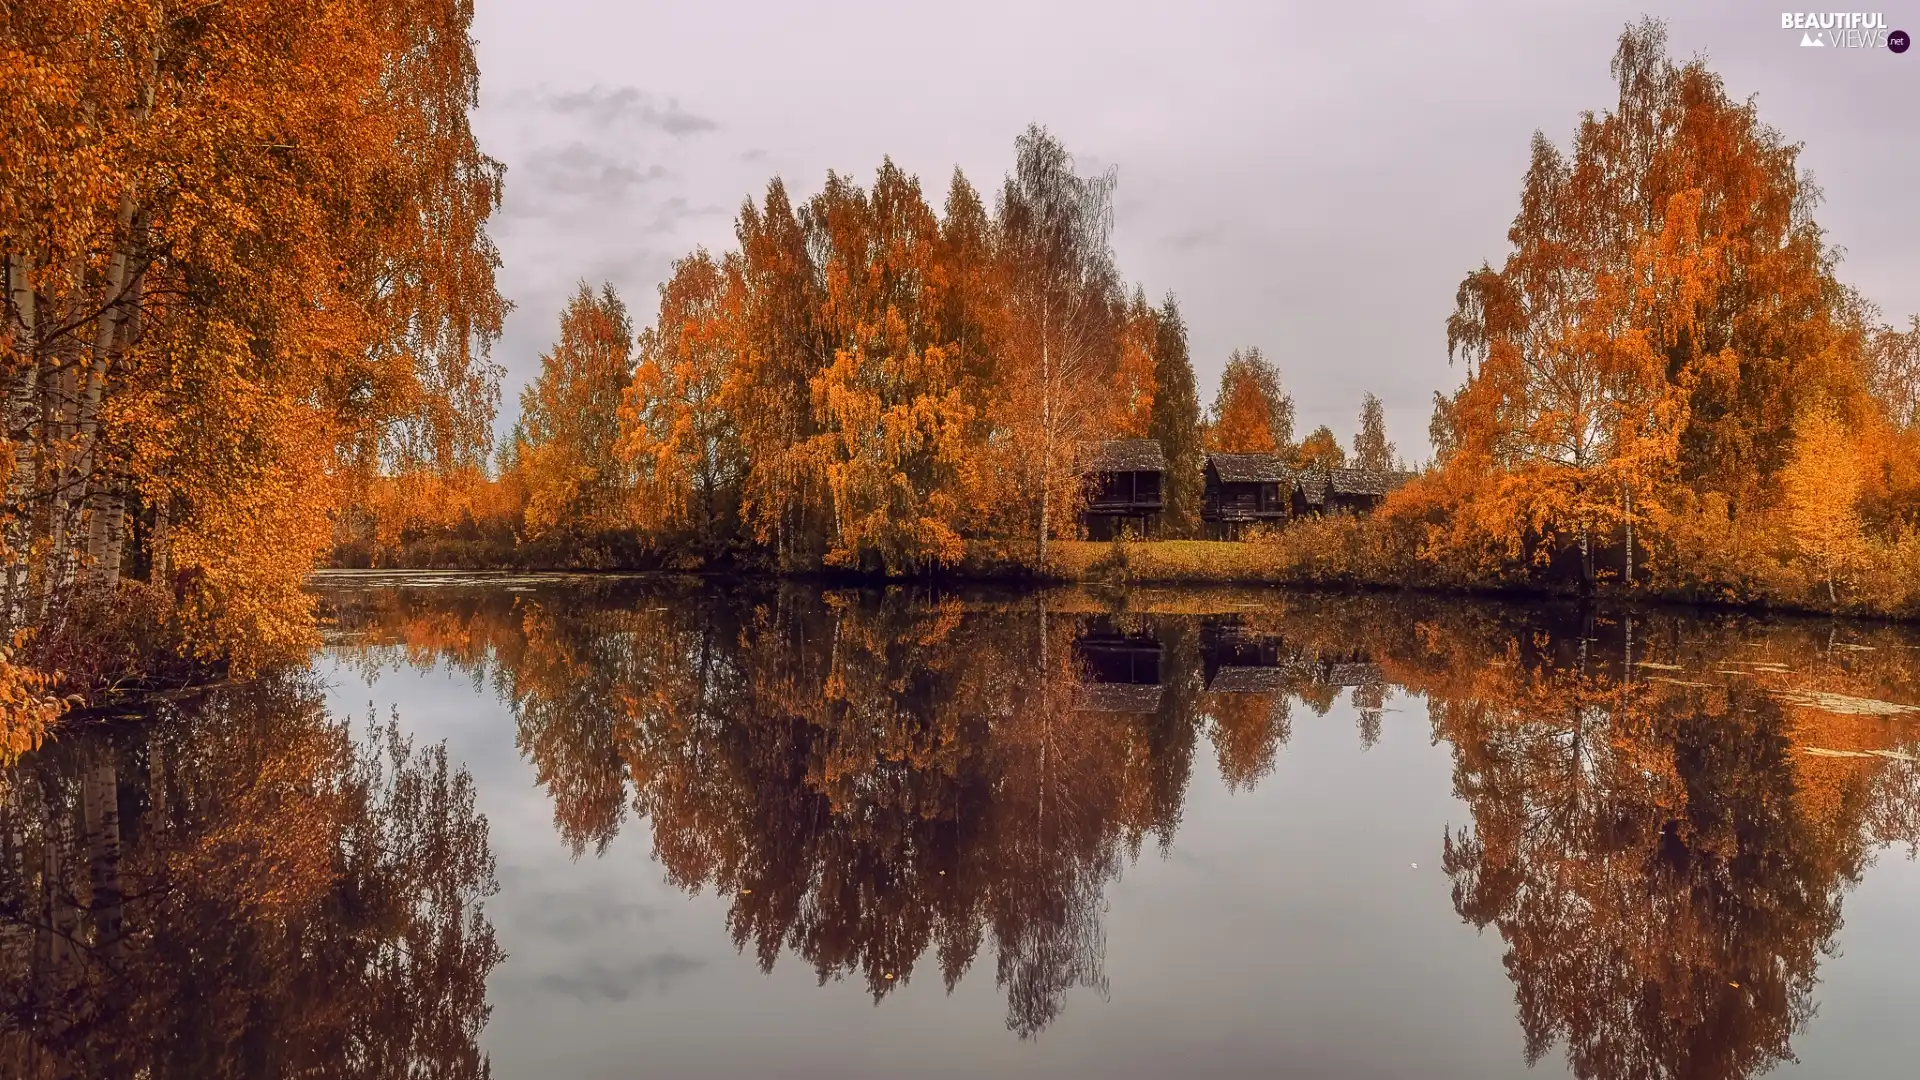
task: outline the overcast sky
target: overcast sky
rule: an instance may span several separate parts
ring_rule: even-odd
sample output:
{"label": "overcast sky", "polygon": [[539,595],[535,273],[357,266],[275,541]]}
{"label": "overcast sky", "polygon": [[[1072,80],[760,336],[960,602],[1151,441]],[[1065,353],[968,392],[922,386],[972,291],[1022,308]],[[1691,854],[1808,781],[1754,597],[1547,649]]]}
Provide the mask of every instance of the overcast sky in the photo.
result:
{"label": "overcast sky", "polygon": [[[1364,391],[1384,398],[1391,435],[1410,459],[1424,455],[1431,392],[1458,382],[1446,359],[1443,324],[1460,278],[1477,263],[1502,259],[1532,130],[1566,146],[1580,111],[1612,103],[1608,63],[1621,27],[1644,12],[1666,17],[1675,55],[1705,54],[1736,97],[1756,94],[1762,118],[1798,141],[1828,200],[1818,218],[1847,255],[1841,274],[1898,321],[1920,310],[1920,129],[1920,53],[1801,47],[1801,32],[1781,29],[1779,6],[1751,3],[1356,3],[906,2],[654,3],[629,0],[477,0],[482,100],[476,123],[484,148],[507,165],[505,204],[493,230],[503,255],[502,288],[517,306],[495,355],[509,371],[502,411],[510,418],[575,280],[612,281],[647,325],[672,260],[698,246],[728,249],[737,207],[778,174],[798,201],[818,190],[830,168],[868,183],[884,154],[919,177],[937,204],[956,164],[988,198],[1011,164],[1013,138],[1031,121],[1050,127],[1087,170],[1118,167],[1116,246],[1122,271],[1154,296],[1179,296],[1206,402],[1229,349],[1256,344],[1278,361],[1305,430],[1324,422],[1349,441]],[[1900,0],[1886,24],[1920,33],[1920,0]]]}

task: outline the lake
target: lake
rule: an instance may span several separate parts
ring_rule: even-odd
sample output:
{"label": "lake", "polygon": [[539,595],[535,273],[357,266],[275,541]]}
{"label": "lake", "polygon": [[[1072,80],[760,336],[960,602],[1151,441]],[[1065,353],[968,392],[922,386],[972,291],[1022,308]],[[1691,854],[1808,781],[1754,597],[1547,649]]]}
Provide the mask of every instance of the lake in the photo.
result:
{"label": "lake", "polygon": [[316,577],[325,641],[308,668],[187,696],[68,731],[0,779],[0,1065],[8,1076],[146,1076],[851,1077],[1075,1076],[1134,1077],[1909,1077],[1920,1050],[1920,628],[1677,611],[1590,611],[1413,595],[1157,589],[834,588],[767,581],[391,573]]}

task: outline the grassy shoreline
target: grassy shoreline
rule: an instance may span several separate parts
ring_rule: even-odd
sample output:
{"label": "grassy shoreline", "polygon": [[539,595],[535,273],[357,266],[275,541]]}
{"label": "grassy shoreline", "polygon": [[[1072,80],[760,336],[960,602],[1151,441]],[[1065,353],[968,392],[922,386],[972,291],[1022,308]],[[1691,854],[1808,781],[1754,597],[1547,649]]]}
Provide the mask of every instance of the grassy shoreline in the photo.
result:
{"label": "grassy shoreline", "polygon": [[[1579,590],[1567,581],[1449,577],[1432,566],[1390,559],[1368,542],[1378,534],[1350,518],[1309,528],[1313,536],[1250,541],[1164,540],[1109,542],[1062,540],[1050,542],[1046,562],[1037,564],[1031,554],[980,547],[952,568],[935,573],[891,576],[878,572],[824,568],[791,572],[744,564],[687,567],[655,565],[539,565],[539,561],[481,567],[466,565],[390,565],[362,568],[331,566],[315,572],[316,583],[405,578],[408,574],[457,573],[504,580],[519,576],[601,578],[624,575],[674,575],[807,581],[853,586],[934,581],[995,586],[1253,587],[1336,592],[1402,592],[1512,602],[1579,602]],[[1655,605],[1717,611],[1809,615],[1905,623],[1920,622],[1920,607],[1877,605],[1855,594],[1834,605],[1746,588],[1643,584],[1629,591],[1605,579],[1590,599],[1606,604]]]}

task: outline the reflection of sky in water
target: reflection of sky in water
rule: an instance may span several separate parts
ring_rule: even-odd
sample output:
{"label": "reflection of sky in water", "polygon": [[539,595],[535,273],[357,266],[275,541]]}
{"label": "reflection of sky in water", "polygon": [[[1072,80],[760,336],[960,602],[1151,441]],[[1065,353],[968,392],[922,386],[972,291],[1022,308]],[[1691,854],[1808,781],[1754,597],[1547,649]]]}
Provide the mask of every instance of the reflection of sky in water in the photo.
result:
{"label": "reflection of sky in water", "polygon": [[[709,890],[690,896],[665,882],[644,823],[629,820],[604,855],[572,858],[552,827],[552,806],[514,745],[514,718],[492,693],[447,667],[384,673],[374,684],[323,659],[335,709],[357,715],[398,705],[402,722],[424,740],[448,739],[452,756],[472,769],[498,857],[502,890],[487,907],[509,958],[491,979],[492,1019],[482,1039],[500,1078],[578,1076],[969,1076],[984,1075],[1454,1077],[1553,1076],[1566,1069],[1557,1048],[1528,1071],[1497,931],[1478,934],[1456,915],[1439,855],[1443,829],[1467,824],[1465,806],[1453,797],[1450,750],[1433,744],[1422,701],[1395,696],[1378,744],[1363,752],[1346,695],[1323,718],[1297,706],[1275,770],[1252,789],[1229,794],[1202,741],[1170,854],[1162,858],[1150,836],[1140,858],[1104,889],[1106,1001],[1090,989],[1069,991],[1059,1019],[1027,1043],[1007,1031],[990,939],[950,997],[930,957],[876,1007],[858,978],[819,987],[811,966],[788,951],[767,976],[728,939],[727,902]],[[1920,870],[1900,851],[1884,852],[1846,899],[1837,952],[1819,966],[1818,1016],[1793,1043],[1801,1062],[1770,1075],[1905,1076],[1920,1051],[1920,980],[1912,914],[1920,908]]]}

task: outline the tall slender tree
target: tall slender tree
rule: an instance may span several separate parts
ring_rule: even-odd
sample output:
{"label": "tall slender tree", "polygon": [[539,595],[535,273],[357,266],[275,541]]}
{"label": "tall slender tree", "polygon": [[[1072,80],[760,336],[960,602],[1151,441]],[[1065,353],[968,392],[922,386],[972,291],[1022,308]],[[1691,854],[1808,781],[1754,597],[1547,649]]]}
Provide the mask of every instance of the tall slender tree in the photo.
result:
{"label": "tall slender tree", "polygon": [[610,283],[597,293],[583,280],[561,316],[559,340],[542,358],[541,374],[520,396],[524,440],[519,463],[528,487],[527,528],[534,536],[560,528],[592,533],[618,527],[627,519],[627,500],[632,490],[627,467],[617,454],[620,407],[633,374],[631,358],[634,335],[627,308]]}
{"label": "tall slender tree", "polygon": [[1002,381],[1006,389],[998,419],[1008,436],[1013,472],[1033,530],[1036,557],[1044,563],[1050,533],[1069,517],[1079,497],[1081,455],[1101,433],[1100,420],[1112,414],[1111,394],[1121,300],[1110,244],[1115,172],[1085,178],[1075,173],[1073,160],[1059,141],[1036,124],[1016,140],[1016,163],[1002,190],[997,209],[1002,284]]}
{"label": "tall slender tree", "polygon": [[1359,419],[1360,427],[1353,440],[1354,462],[1359,468],[1380,471],[1390,470],[1395,466],[1396,447],[1386,438],[1384,411],[1383,405],[1377,396],[1369,391],[1364,397]]}
{"label": "tall slender tree", "polygon": [[673,276],[660,287],[657,322],[638,336],[639,364],[621,402],[618,455],[631,470],[636,491],[630,510],[633,521],[648,534],[692,526],[706,549],[721,538],[722,522],[735,511],[744,464],[732,415],[724,406],[725,388],[736,367],[738,317],[743,292],[739,258],[730,256],[724,268],[703,249],[675,263]]}
{"label": "tall slender tree", "polygon": [[1859,503],[1863,484],[1860,450],[1848,425],[1829,407],[1810,407],[1796,422],[1796,444],[1780,476],[1787,529],[1800,556],[1825,584],[1829,604],[1837,605],[1837,584],[1857,561],[1863,548]]}
{"label": "tall slender tree", "polygon": [[1287,452],[1292,448],[1294,409],[1292,398],[1283,390],[1278,371],[1257,346],[1233,350],[1223,370],[1212,412],[1209,436],[1211,450],[1228,453]]}
{"label": "tall slender tree", "polygon": [[1294,455],[1296,463],[1302,469],[1324,470],[1342,467],[1346,464],[1347,457],[1337,438],[1329,427],[1322,425],[1301,442]]}
{"label": "tall slender tree", "polygon": [[779,566],[801,565],[824,551],[823,530],[813,510],[822,504],[805,465],[803,447],[816,432],[810,381],[831,355],[832,346],[818,320],[822,287],[810,240],[778,178],[769,184],[761,206],[747,200],[734,229],[740,245],[743,285],[735,367],[725,386],[723,403],[738,432],[747,470],[742,485],[742,516],[752,538],[771,547]]}
{"label": "tall slender tree", "polygon": [[1152,410],[1158,391],[1155,350],[1158,342],[1157,312],[1147,302],[1143,290],[1136,286],[1133,296],[1129,300],[1119,328],[1120,338],[1112,395],[1115,414],[1108,425],[1114,436],[1131,438],[1146,437],[1151,426]]}
{"label": "tall slender tree", "polygon": [[1196,380],[1188,349],[1187,331],[1175,297],[1170,292],[1161,303],[1155,320],[1154,373],[1156,389],[1147,435],[1159,443],[1168,462],[1164,516],[1171,536],[1191,536],[1198,528],[1202,486],[1203,453],[1200,409]]}

